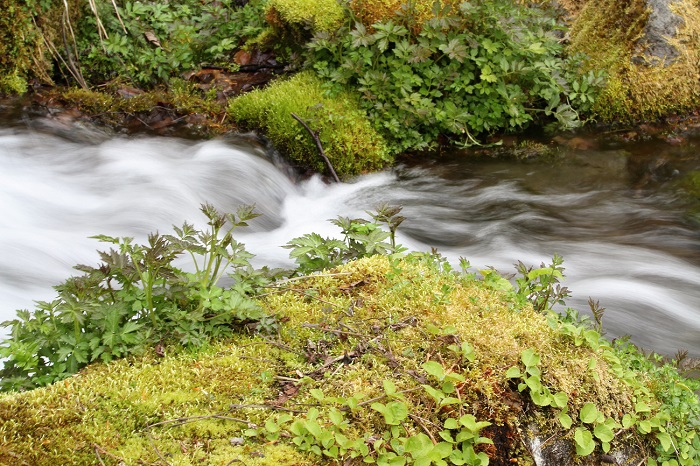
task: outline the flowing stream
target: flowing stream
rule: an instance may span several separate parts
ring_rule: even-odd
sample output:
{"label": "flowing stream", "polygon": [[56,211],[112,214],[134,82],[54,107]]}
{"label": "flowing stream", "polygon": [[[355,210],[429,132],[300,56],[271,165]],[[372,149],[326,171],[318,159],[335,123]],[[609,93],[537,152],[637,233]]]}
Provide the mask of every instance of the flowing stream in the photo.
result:
{"label": "flowing stream", "polygon": [[684,174],[700,169],[699,149],[691,142],[683,147],[647,144],[618,147],[604,144],[594,150],[569,150],[542,161],[476,160],[457,153],[436,160],[401,166],[392,171],[364,176],[351,183],[328,185],[316,177],[301,181],[252,135],[205,142],[150,137],[125,138],[75,126],[43,126],[33,121],[32,127],[5,124],[0,134],[0,320],[11,319],[17,309],[33,307],[33,301],[53,298],[52,287],[74,273],[72,265],[98,263],[97,249],[108,249],[90,235],[133,236],[143,241],[150,231],[168,232],[185,220],[202,225],[199,205],[207,200],[220,209],[232,211],[242,204],[254,204],[263,215],[238,236],[256,256],[256,265],[291,265],[287,250],[279,247],[294,237],[314,231],[329,237],[340,232],[326,220],[341,216],[360,216],[382,201],[403,205],[406,219],[399,231],[399,241],[412,249],[427,251],[433,246],[455,263],[463,255],[476,269],[492,266],[505,273],[514,272],[513,264],[538,265],[557,253],[565,257],[565,285],[573,292],[566,304],[585,312],[589,295],[607,309],[603,321],[609,336],[630,335],[635,343],[671,356],[680,348],[688,349],[691,356],[700,357],[700,225],[689,218],[690,207],[677,187]]}

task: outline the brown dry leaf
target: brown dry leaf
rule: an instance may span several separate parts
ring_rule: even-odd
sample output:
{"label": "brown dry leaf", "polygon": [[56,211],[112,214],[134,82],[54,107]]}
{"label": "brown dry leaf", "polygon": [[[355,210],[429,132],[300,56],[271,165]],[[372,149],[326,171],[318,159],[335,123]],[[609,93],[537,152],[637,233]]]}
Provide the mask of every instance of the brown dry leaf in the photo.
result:
{"label": "brown dry leaf", "polygon": [[145,38],[152,44],[159,48],[161,47],[161,44],[157,36],[151,31],[145,31],[144,34]]}

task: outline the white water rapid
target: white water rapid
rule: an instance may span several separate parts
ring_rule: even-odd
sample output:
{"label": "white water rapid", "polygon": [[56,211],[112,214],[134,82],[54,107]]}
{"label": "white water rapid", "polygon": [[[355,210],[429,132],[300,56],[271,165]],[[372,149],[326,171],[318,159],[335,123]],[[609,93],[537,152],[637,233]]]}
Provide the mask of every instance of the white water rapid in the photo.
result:
{"label": "white water rapid", "polygon": [[[296,236],[315,231],[325,236],[338,235],[338,229],[326,221],[339,215],[359,216],[381,201],[403,204],[406,218],[398,239],[409,248],[426,251],[435,246],[452,261],[463,255],[478,269],[491,265],[503,272],[514,272],[513,264],[519,260],[534,266],[549,259],[555,252],[565,256],[566,282],[574,297],[567,303],[585,312],[588,295],[607,308],[603,323],[611,336],[630,334],[635,342],[668,355],[686,347],[694,357],[700,354],[700,232],[685,224],[666,194],[641,195],[610,174],[610,166],[554,172],[547,163],[541,166],[498,163],[465,166],[456,162],[409,168],[361,177],[351,183],[327,185],[318,178],[297,182],[283,165],[272,163],[261,145],[246,137],[224,141],[194,142],[169,138],[123,138],[92,133],[71,139],[42,132],[7,128],[0,131],[0,320],[12,319],[16,309],[32,308],[33,301],[53,298],[52,287],[71,275],[74,264],[98,264],[96,249],[108,249],[89,235],[133,236],[143,240],[150,231],[171,232],[171,225],[184,222],[204,223],[198,205],[209,201],[219,209],[233,211],[241,204],[254,204],[263,215],[237,236],[256,256],[256,265],[289,265],[288,250],[279,247]],[[606,158],[621,156],[615,151]]]}

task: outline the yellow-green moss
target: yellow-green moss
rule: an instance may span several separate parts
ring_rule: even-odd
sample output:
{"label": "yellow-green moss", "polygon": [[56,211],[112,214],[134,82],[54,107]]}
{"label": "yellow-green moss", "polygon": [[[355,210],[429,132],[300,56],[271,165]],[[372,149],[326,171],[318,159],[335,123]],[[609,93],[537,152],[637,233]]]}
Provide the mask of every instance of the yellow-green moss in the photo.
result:
{"label": "yellow-green moss", "polygon": [[621,2],[614,0],[605,0],[601,2],[588,2],[575,19],[571,32],[571,51],[586,53],[591,59],[589,66],[593,69],[605,70],[609,76],[607,85],[598,98],[593,110],[603,121],[620,121],[627,122],[652,119],[697,106],[700,86],[700,9],[697,4],[689,0],[670,3],[671,10],[682,18],[683,22],[675,38],[669,39],[669,44],[675,47],[679,54],[667,67],[660,61],[652,63],[647,60],[638,46],[638,42],[642,37],[649,13],[643,0],[628,0]]}
{"label": "yellow-green moss", "polygon": [[[433,17],[434,0],[419,0],[409,3],[402,0],[351,0],[349,6],[355,17],[361,21],[365,26],[370,26],[376,22],[386,21],[392,19],[401,14],[403,8],[412,8],[410,16],[415,23],[415,27],[419,28],[424,22]],[[459,2],[451,0],[440,0],[441,7],[448,5],[459,5]]]}
{"label": "yellow-green moss", "polygon": [[266,16],[268,21],[273,27],[280,28],[298,28],[302,29],[307,28],[312,32],[325,31],[330,31],[337,28],[342,24],[344,17],[344,10],[340,3],[336,0],[270,0],[267,5]]}
{"label": "yellow-green moss", "polygon": [[15,70],[14,72],[3,75],[5,76],[0,75],[0,93],[15,94],[24,94],[27,90],[27,83],[26,79],[19,74],[18,70]]}
{"label": "yellow-green moss", "polygon": [[256,90],[238,97],[230,102],[228,111],[233,120],[248,128],[262,130],[265,135],[294,162],[304,167],[310,167],[320,172],[327,172],[326,167],[311,136],[290,114],[294,113],[307,122],[312,129],[319,132],[324,151],[340,177],[379,170],[388,165],[392,160],[384,140],[373,128],[354,97],[345,93],[333,98],[326,97],[320,80],[312,72],[302,72],[287,80],[278,80],[262,90]]}
{"label": "yellow-green moss", "polygon": [[20,94],[26,92],[26,75],[31,68],[32,44],[30,37],[34,36],[30,17],[17,0],[0,0],[0,93]]}
{"label": "yellow-green moss", "polygon": [[[357,397],[361,401],[382,400],[384,380],[392,380],[411,412],[421,423],[405,422],[408,436],[442,423],[443,410],[434,405],[421,387],[421,365],[428,360],[439,361],[449,370],[459,372],[467,379],[459,388],[464,410],[510,430],[526,415],[512,404],[515,392],[505,374],[509,367],[520,364],[520,354],[529,347],[541,355],[542,380],[553,392],[565,391],[573,413],[586,402],[592,402],[606,415],[616,418],[632,409],[630,388],[610,373],[601,354],[585,345],[576,346],[529,306],[518,308],[502,293],[486,287],[483,283],[440,271],[431,261],[419,255],[400,260],[379,256],[356,261],[324,274],[294,279],[260,300],[262,306],[282,322],[275,336],[241,335],[196,351],[168,349],[164,358],[153,353],[105,364],[94,364],[68,380],[27,393],[0,395],[0,464],[40,465],[153,464],[165,458],[171,465],[225,465],[240,462],[249,465],[299,465],[326,464],[328,460],[299,453],[285,438],[269,443],[243,436],[245,430],[279,417],[275,405],[303,417],[310,406],[320,406],[310,389],[320,389],[328,397]],[[367,407],[348,415],[347,437],[386,430],[381,413]],[[463,364],[446,347],[458,340],[474,347],[475,361]],[[533,464],[518,442],[511,451],[498,451],[503,458],[516,458],[519,464]],[[541,412],[542,423],[558,428],[547,409]]]}

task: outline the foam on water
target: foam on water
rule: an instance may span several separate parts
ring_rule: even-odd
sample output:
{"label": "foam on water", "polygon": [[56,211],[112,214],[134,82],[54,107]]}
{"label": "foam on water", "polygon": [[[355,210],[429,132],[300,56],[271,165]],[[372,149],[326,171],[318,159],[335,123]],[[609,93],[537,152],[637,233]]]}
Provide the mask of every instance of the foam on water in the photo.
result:
{"label": "foam on water", "polygon": [[[17,308],[31,308],[33,301],[53,298],[52,287],[72,274],[75,263],[97,264],[96,250],[104,247],[90,235],[133,236],[143,241],[150,231],[169,232],[186,220],[201,226],[204,221],[198,206],[209,201],[221,210],[234,211],[240,204],[255,204],[262,216],[237,235],[256,256],[256,265],[291,266],[284,244],[296,237],[313,231],[325,236],[339,236],[338,228],[327,221],[340,215],[359,216],[382,200],[403,205],[407,219],[399,230],[399,241],[412,249],[427,251],[434,245],[453,262],[464,255],[477,269],[492,265],[503,272],[514,272],[513,265],[518,259],[531,266],[548,261],[555,252],[565,256],[566,284],[574,293],[569,303],[584,311],[589,295],[607,308],[604,323],[611,336],[630,334],[636,342],[670,355],[681,346],[700,357],[700,234],[684,225],[663,195],[641,198],[631,195],[620,180],[606,172],[587,190],[571,183],[541,187],[536,180],[550,180],[551,166],[525,166],[515,173],[512,164],[500,166],[417,167],[365,176],[348,183],[327,185],[317,177],[301,182],[288,175],[288,169],[272,162],[262,146],[247,138],[195,143],[171,138],[93,137],[80,141],[24,130],[2,130],[0,134],[0,320],[11,318]],[[581,173],[566,174],[564,166],[555,175],[575,180]]]}

